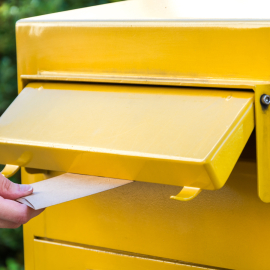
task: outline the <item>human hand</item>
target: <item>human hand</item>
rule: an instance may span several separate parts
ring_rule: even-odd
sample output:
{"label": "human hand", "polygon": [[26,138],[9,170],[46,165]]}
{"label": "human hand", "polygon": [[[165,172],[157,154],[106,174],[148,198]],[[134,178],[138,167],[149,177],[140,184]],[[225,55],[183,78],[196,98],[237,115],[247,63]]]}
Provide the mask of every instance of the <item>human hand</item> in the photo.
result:
{"label": "human hand", "polygon": [[41,213],[44,209],[39,210],[35,210],[25,205],[15,201],[17,199],[21,197],[29,195],[33,192],[33,188],[29,185],[22,185],[16,184],[12,182],[0,174],[0,228],[17,228],[26,223],[32,218],[36,216]]}

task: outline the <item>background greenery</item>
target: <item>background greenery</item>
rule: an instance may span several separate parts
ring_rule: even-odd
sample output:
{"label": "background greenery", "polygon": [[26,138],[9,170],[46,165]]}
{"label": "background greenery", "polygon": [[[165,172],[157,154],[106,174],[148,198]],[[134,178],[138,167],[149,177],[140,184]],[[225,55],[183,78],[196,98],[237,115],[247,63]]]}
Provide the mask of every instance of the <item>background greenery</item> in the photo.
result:
{"label": "background greenery", "polygon": [[[16,21],[23,18],[45,14],[84,7],[118,1],[120,0],[4,0],[0,0],[0,116],[2,114],[17,95],[17,78],[16,55],[15,28]],[[23,250],[22,227],[15,230],[5,229],[0,229],[0,270],[19,270],[23,269]],[[11,180],[20,183],[20,175],[18,172]]]}

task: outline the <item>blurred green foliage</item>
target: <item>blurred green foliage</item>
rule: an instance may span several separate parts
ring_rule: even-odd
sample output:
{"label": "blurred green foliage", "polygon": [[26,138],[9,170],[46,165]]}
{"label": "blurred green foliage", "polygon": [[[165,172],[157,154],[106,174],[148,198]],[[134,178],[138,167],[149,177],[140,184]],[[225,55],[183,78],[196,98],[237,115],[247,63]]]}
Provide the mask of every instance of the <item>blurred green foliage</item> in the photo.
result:
{"label": "blurred green foliage", "polygon": [[[78,8],[119,1],[120,0],[0,0],[0,116],[2,114],[17,95],[17,78],[16,55],[15,28],[16,21],[23,18]],[[19,270],[23,269],[23,250],[22,227],[15,230],[5,229],[0,229],[0,270]],[[20,175],[18,172],[17,175],[10,180],[20,183]]]}

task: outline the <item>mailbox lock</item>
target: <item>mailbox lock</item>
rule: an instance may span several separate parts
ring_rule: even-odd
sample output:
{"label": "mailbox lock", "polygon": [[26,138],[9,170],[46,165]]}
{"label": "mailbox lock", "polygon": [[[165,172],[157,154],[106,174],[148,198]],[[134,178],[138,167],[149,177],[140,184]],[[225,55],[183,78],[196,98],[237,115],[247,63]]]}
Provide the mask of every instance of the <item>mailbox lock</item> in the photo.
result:
{"label": "mailbox lock", "polygon": [[260,99],[260,100],[263,105],[267,105],[267,107],[270,103],[270,96],[266,94],[263,94]]}

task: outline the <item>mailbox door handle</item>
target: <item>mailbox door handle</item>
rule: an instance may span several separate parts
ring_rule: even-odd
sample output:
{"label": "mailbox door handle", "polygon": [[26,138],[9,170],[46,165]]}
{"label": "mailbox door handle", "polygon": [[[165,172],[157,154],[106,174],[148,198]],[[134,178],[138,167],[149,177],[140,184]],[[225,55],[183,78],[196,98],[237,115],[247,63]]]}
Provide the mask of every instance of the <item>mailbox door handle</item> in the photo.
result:
{"label": "mailbox door handle", "polygon": [[172,196],[169,198],[182,201],[188,201],[194,199],[201,191],[201,189],[200,188],[188,187],[185,186],[176,196]]}
{"label": "mailbox door handle", "polygon": [[7,178],[8,178],[14,175],[20,168],[20,166],[7,164],[1,172],[1,174]]}

